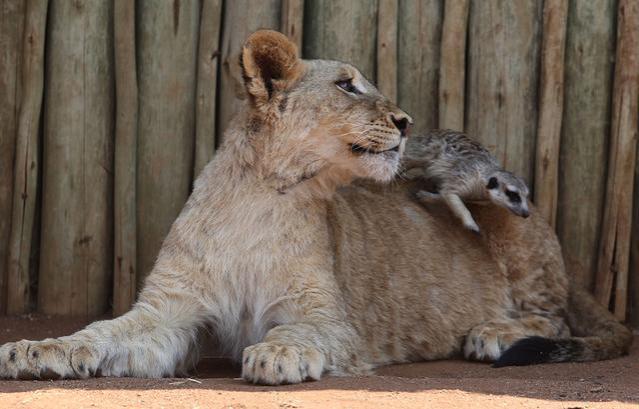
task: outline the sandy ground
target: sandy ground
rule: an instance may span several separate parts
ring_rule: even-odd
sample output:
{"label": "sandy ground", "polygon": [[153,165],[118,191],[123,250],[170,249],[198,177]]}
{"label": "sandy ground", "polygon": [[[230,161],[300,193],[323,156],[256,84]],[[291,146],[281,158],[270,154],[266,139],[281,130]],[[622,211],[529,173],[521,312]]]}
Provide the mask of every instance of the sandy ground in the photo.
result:
{"label": "sandy ground", "polygon": [[[375,376],[344,378],[327,377],[318,382],[276,387],[265,387],[249,385],[239,379],[239,369],[226,360],[206,357],[190,379],[130,379],[102,378],[83,381],[0,381],[0,408],[14,407],[29,408],[87,407],[228,408],[242,409],[249,408],[459,408],[639,408],[639,338],[629,356],[616,360],[584,364],[561,364],[514,368],[493,369],[489,365],[455,360],[391,366],[379,369]],[[84,323],[67,319],[52,319],[38,316],[23,318],[0,318],[0,343],[23,338],[36,339],[67,334],[81,327]]]}

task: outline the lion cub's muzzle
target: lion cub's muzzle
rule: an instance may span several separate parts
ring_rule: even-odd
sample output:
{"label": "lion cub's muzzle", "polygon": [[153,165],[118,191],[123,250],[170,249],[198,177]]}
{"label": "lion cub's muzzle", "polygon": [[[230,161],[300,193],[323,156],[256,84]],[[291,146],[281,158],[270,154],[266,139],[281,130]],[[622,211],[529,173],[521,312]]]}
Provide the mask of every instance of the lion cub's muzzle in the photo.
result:
{"label": "lion cub's muzzle", "polygon": [[402,143],[407,135],[410,125],[412,125],[412,118],[399,109],[393,106],[389,106],[387,112],[368,123],[367,129],[361,133],[360,137],[348,144],[351,152],[356,155],[378,155],[386,153],[400,153],[402,150]]}
{"label": "lion cub's muzzle", "polygon": [[370,147],[365,147],[354,143],[350,144],[351,152],[358,154],[380,154],[386,152],[399,152],[401,142],[392,147],[388,149],[381,150],[377,150]]}

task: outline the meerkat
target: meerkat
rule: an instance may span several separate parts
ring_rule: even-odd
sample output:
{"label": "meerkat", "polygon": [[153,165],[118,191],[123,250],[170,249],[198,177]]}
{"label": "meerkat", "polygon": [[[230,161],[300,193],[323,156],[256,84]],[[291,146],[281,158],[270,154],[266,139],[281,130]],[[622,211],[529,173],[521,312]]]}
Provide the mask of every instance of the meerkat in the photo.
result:
{"label": "meerkat", "polygon": [[404,165],[407,170],[419,168],[428,182],[433,185],[436,191],[420,190],[416,195],[420,201],[426,203],[443,201],[468,230],[479,233],[480,229],[463,201],[482,202],[487,201],[510,210],[514,214],[525,218],[529,216],[528,198],[529,190],[525,182],[514,174],[503,169],[494,156],[480,144],[463,133],[450,130],[436,130],[420,136],[412,136],[406,148]]}

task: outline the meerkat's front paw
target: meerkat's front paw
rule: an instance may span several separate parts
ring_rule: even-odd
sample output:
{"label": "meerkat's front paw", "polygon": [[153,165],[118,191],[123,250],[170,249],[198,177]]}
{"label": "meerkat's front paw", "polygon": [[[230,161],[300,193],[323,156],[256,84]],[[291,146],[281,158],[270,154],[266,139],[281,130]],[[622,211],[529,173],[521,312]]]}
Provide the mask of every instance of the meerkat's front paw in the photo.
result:
{"label": "meerkat's front paw", "polygon": [[479,235],[481,234],[481,231],[479,227],[474,220],[472,220],[470,221],[464,222],[464,227],[469,230]]}
{"label": "meerkat's front paw", "polygon": [[96,352],[90,346],[67,342],[55,339],[49,339],[40,342],[23,340],[18,342],[8,343],[0,347],[0,378],[23,379],[78,378],[84,378],[94,375],[99,363]]}
{"label": "meerkat's front paw", "polygon": [[319,380],[322,374],[324,366],[324,357],[316,348],[304,348],[272,342],[263,342],[246,348],[243,353],[242,376],[247,381],[258,384],[275,385],[299,383],[308,379]]}

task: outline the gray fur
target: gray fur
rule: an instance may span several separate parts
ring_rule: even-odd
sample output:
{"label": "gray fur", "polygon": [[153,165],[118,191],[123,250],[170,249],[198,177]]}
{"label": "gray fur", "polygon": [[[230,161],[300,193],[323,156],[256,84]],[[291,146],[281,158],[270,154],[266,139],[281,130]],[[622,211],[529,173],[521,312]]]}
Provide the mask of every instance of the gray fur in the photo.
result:
{"label": "gray fur", "polygon": [[419,168],[425,179],[435,186],[436,192],[424,190],[417,192],[417,198],[423,202],[444,201],[451,210],[462,222],[467,229],[480,233],[479,227],[464,204],[465,201],[488,201],[505,208],[517,215],[524,217],[529,216],[528,200],[529,190],[525,182],[514,174],[504,170],[496,159],[489,151],[476,141],[463,133],[450,130],[435,130],[423,135],[412,136],[407,143],[404,164],[407,170]]}

